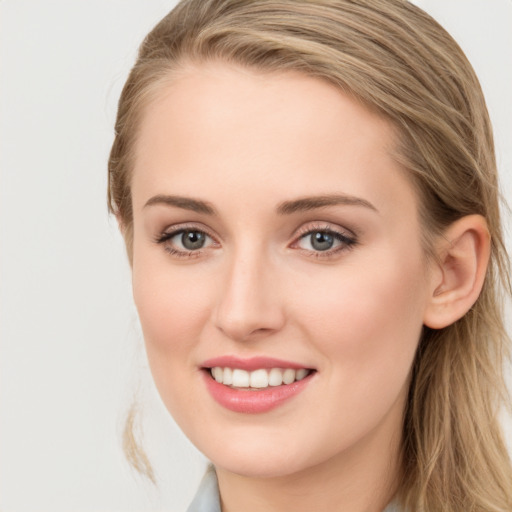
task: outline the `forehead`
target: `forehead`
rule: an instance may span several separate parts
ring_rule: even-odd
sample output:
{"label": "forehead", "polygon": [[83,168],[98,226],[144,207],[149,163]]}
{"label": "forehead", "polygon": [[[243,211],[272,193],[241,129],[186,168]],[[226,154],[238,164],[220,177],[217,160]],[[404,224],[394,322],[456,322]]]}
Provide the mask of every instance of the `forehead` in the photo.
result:
{"label": "forehead", "polygon": [[136,144],[133,182],[134,204],[153,193],[173,192],[176,186],[180,194],[213,194],[216,185],[223,184],[222,193],[264,194],[266,198],[285,193],[291,196],[307,193],[327,193],[335,186],[342,192],[360,195],[371,194],[370,189],[378,190],[385,195],[392,178],[401,178],[398,166],[391,156],[394,148],[394,130],[390,123],[332,85],[324,81],[294,72],[266,73],[219,63],[186,67],[164,84],[144,111]]}

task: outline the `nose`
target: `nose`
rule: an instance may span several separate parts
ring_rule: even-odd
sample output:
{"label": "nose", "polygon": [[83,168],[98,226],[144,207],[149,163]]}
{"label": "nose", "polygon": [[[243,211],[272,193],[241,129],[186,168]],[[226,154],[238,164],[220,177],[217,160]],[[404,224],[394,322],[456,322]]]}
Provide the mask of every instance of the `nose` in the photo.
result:
{"label": "nose", "polygon": [[226,336],[236,341],[246,341],[275,333],[283,327],[285,320],[284,305],[280,299],[280,289],[275,270],[261,255],[254,254],[234,257],[226,272],[220,292],[214,319],[217,328]]}

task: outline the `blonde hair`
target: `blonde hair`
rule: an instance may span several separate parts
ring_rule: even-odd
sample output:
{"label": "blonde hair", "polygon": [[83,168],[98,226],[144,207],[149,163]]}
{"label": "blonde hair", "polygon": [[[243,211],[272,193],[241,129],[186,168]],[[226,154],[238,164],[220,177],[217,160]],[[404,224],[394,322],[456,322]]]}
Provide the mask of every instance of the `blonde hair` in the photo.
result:
{"label": "blonde hair", "polygon": [[[187,62],[221,60],[266,71],[296,70],[330,82],[390,120],[398,131],[396,158],[407,171],[418,192],[426,253],[432,255],[432,240],[454,221],[472,213],[486,217],[492,241],[492,252],[483,291],[472,309],[455,324],[440,330],[424,329],[413,368],[408,402],[404,415],[401,479],[396,499],[410,511],[510,512],[512,508],[512,468],[500,427],[499,414],[508,397],[503,375],[505,361],[509,359],[509,341],[503,323],[504,294],[511,293],[510,270],[501,230],[499,197],[492,131],[483,95],[477,77],[461,49],[445,30],[426,13],[404,0],[184,0],[147,35],[120,98],[115,137],[109,161],[109,207],[123,222],[129,257],[132,243],[132,217],[130,188],[132,152],[142,109],[166,79]],[[127,451],[133,455],[139,452],[133,441]]]}

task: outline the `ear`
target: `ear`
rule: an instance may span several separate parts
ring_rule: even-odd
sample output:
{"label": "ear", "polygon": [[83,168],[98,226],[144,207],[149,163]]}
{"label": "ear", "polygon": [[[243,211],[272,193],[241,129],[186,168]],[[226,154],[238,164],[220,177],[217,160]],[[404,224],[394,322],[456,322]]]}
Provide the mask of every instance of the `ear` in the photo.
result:
{"label": "ear", "polygon": [[424,316],[424,325],[434,329],[441,329],[453,323],[466,314],[476,301],[482,289],[490,255],[490,236],[485,219],[479,215],[470,215],[462,218],[450,225],[440,238],[436,247],[437,260],[432,265],[430,294]]}

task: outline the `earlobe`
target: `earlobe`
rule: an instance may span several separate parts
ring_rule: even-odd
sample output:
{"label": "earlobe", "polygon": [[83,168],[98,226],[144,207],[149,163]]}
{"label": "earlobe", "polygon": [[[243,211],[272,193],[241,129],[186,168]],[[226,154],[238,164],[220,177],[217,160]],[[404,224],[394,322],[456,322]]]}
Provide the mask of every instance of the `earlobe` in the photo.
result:
{"label": "earlobe", "polygon": [[470,215],[460,219],[449,226],[439,241],[437,252],[438,261],[432,264],[436,267],[431,274],[431,287],[430,294],[424,317],[424,325],[434,329],[443,328],[453,323],[466,314],[476,301],[481,291],[484,282],[490,255],[490,236],[485,219],[479,215]]}

